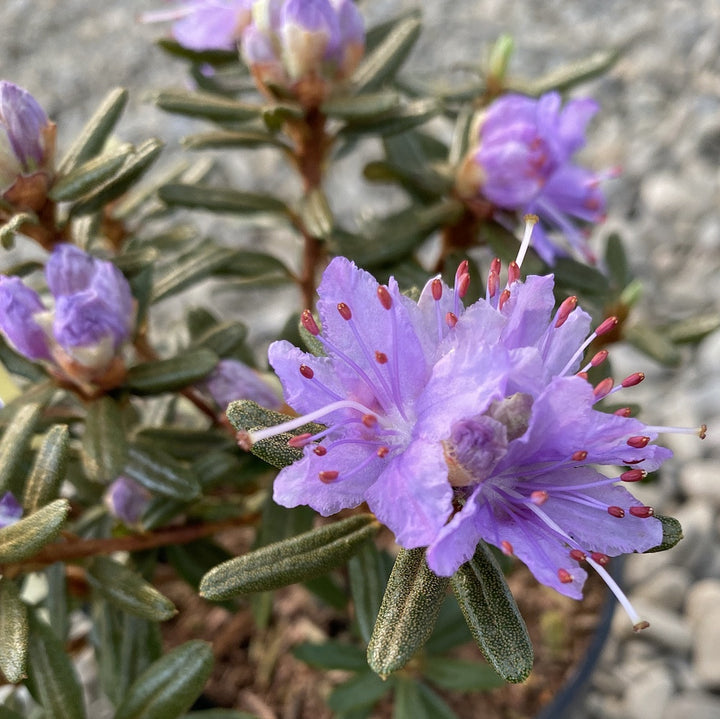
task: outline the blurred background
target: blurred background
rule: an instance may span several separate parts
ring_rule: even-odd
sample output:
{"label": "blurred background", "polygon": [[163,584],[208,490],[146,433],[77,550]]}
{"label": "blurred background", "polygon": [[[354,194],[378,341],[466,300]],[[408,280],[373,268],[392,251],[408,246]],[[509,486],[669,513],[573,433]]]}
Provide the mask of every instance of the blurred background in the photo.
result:
{"label": "blurred background", "polygon": [[[592,246],[599,252],[610,232],[620,232],[644,291],[635,309],[635,321],[656,325],[720,309],[720,4],[713,0],[550,0],[542,3],[481,0],[423,3],[399,0],[370,0],[360,3],[369,25],[420,4],[424,12],[424,32],[406,66],[415,70],[457,67],[482,57],[499,33],[511,33],[517,44],[509,74],[532,78],[609,46],[622,49],[622,57],[608,74],[581,87],[574,94],[594,97],[602,107],[591,126],[582,162],[596,169],[619,166],[622,174],[607,183],[608,219],[593,235]],[[612,349],[615,377],[642,370],[648,379],[632,391],[648,423],[687,426],[708,423],[707,440],[671,434],[664,439],[676,454],[655,484],[638,488],[644,502],[681,519],[686,539],[672,551],[627,561],[624,585],[653,629],[633,637],[626,617],[618,612],[584,709],[587,719],[668,719],[680,716],[705,719],[720,718],[720,380],[720,332],[715,331],[694,348],[683,349],[676,368],[663,367],[627,346]],[[151,101],[152,90],[187,87],[182,64],[166,57],[152,42],[169,31],[167,26],[139,24],[138,14],[163,6],[162,0],[123,0],[98,3],[87,0],[4,0],[0,6],[0,76],[30,90],[57,124],[60,154],[109,89],[123,85],[131,90],[130,102],[117,131],[123,140],[138,142],[157,135],[167,143],[165,163],[184,154],[178,140],[201,124],[156,110]],[[343,182],[327,182],[333,210],[348,224],[361,213],[385,211],[395,200],[386,188],[370,188],[361,179],[362,161],[351,157],[336,172]],[[245,189],[281,186],[280,194],[293,193],[292,180],[278,174],[279,164],[271,152],[249,153],[221,170],[233,185]],[[203,227],[249,244],[253,238],[226,219],[194,217]],[[280,250],[293,238],[278,238]],[[240,317],[252,325],[252,313]],[[373,154],[371,142],[363,152]]]}

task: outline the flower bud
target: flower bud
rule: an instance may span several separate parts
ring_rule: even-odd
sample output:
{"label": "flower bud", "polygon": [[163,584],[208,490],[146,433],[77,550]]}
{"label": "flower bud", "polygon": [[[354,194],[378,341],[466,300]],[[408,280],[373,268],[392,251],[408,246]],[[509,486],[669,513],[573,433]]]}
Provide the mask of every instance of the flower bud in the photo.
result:
{"label": "flower bud", "polygon": [[119,476],[108,488],[104,497],[105,504],[112,515],[127,525],[133,525],[137,523],[147,507],[151,497],[149,491],[134,480],[124,476]]}
{"label": "flower bud", "polygon": [[5,200],[19,210],[39,210],[44,204],[51,179],[55,140],[55,126],[35,99],[25,90],[7,81],[0,81],[0,192]]}
{"label": "flower bud", "polygon": [[282,406],[282,402],[279,397],[262,375],[241,362],[233,359],[224,359],[219,362],[214,370],[203,383],[204,388],[213,399],[218,406],[224,410],[230,402],[243,399],[251,400],[264,407],[275,410]]}
{"label": "flower bud", "polygon": [[0,528],[3,528],[15,523],[22,517],[23,510],[21,505],[17,501],[11,492],[6,492],[0,499]]}

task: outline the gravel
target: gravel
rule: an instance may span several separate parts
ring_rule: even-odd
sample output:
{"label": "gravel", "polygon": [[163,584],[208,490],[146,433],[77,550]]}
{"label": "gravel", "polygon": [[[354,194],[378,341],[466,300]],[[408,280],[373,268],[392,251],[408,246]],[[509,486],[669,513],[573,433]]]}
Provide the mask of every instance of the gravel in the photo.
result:
{"label": "gravel", "polygon": [[[634,317],[653,325],[720,308],[720,216],[717,209],[720,196],[720,5],[716,0],[587,0],[506,3],[502,0],[458,0],[452,3],[424,3],[426,29],[412,57],[417,68],[435,69],[479,58],[500,31],[515,35],[517,48],[511,72],[533,76],[611,45],[623,49],[623,56],[609,75],[584,86],[579,94],[593,94],[603,109],[592,125],[585,160],[595,167],[621,165],[623,174],[608,184],[609,218],[593,239],[599,249],[610,232],[620,231],[627,243],[633,267],[646,286]],[[718,535],[720,427],[720,333],[715,332],[696,348],[683,349],[681,367],[671,371],[628,349],[613,352],[617,367],[645,370],[647,381],[631,392],[643,405],[643,419],[659,424],[694,426],[706,421],[711,430],[706,441],[671,434],[666,440],[677,456],[664,467],[659,485],[649,491],[658,511],[676,514],[683,521],[686,539],[671,553],[629,558],[624,585],[654,626],[637,636],[619,610],[581,719],[630,719],[643,717],[716,719],[720,712],[720,632],[720,540]],[[150,44],[163,29],[135,23],[136,14],[162,2],[131,0],[99,4],[85,0],[4,0],[0,13],[4,41],[0,46],[2,76],[30,89],[59,124],[59,147],[64,147],[110,86],[129,85],[134,93],[118,132],[129,142],[160,134],[176,154],[178,139],[197,124],[157,112],[146,99],[149,89],[183,85],[182,66],[167,59]],[[379,19],[416,4],[399,0],[365,2],[369,17]],[[265,184],[271,171],[264,164],[245,167],[237,176],[259,175]],[[358,204],[353,192],[341,187],[337,206],[344,209]]]}

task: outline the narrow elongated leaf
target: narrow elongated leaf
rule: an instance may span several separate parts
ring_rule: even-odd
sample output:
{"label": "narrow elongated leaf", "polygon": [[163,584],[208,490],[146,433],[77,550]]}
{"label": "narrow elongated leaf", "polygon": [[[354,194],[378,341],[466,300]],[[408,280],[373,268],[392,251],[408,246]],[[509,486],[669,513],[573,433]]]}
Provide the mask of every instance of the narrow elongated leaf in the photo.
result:
{"label": "narrow elongated leaf", "polygon": [[441,697],[421,682],[403,676],[397,681],[393,715],[393,719],[457,719],[457,716]]}
{"label": "narrow elongated leaf", "polygon": [[193,640],[178,647],[156,661],[144,672],[130,688],[115,714],[115,719],[175,719],[185,713],[199,695],[212,670],[213,654],[210,645],[201,641]]}
{"label": "narrow elongated leaf", "polygon": [[80,456],[86,475],[94,481],[106,484],[114,480],[118,475],[126,460],[127,454],[127,442],[121,412],[116,400],[108,396],[103,396],[92,401],[88,406]]}
{"label": "narrow elongated leaf", "polygon": [[631,276],[629,262],[623,244],[621,237],[618,233],[613,233],[608,237],[605,255],[605,263],[613,280],[618,288],[624,288],[631,281]]}
{"label": "narrow elongated leaf", "polygon": [[26,718],[6,707],[0,705],[0,719],[26,719]]}
{"label": "narrow elongated leaf", "polygon": [[367,671],[365,653],[361,648],[345,643],[337,641],[327,641],[322,643],[316,643],[306,642],[293,648],[293,654],[297,658],[311,666],[323,669],[340,669],[348,671]]}
{"label": "narrow elongated leaf", "polygon": [[28,623],[27,608],[21,599],[18,589],[14,582],[6,578],[0,578],[0,673],[11,683],[18,683],[25,675],[28,639]]}
{"label": "narrow elongated leaf", "polygon": [[133,479],[154,493],[173,499],[184,501],[189,501],[200,495],[200,486],[195,476],[183,465],[169,455],[159,450],[135,445],[131,445],[128,450],[128,460],[122,472],[125,475]]}
{"label": "narrow elongated leaf", "polygon": [[369,642],[382,602],[384,592],[388,577],[385,566],[385,561],[373,542],[366,542],[350,560],[348,564],[350,586],[353,602],[355,617],[361,636],[365,642]]}
{"label": "narrow elongated leaf", "polygon": [[111,178],[121,167],[133,151],[132,145],[125,144],[111,152],[89,160],[77,167],[71,172],[59,179],[51,188],[49,195],[54,201],[72,201],[77,200]]}
{"label": "narrow elongated leaf", "polygon": [[317,238],[326,239],[332,231],[334,222],[331,210],[326,196],[321,189],[317,188],[312,190],[304,196],[301,206],[301,215],[304,227],[310,235]]}
{"label": "narrow elongated leaf", "polygon": [[89,582],[96,592],[124,611],[147,620],[158,621],[166,621],[175,615],[177,611],[173,603],[139,575],[128,567],[107,557],[97,557],[90,563],[86,574]]}
{"label": "narrow elongated leaf", "polygon": [[705,314],[690,317],[672,324],[663,329],[663,335],[673,343],[693,343],[698,342],[711,333],[720,328],[720,314],[716,312]]}
{"label": "narrow elongated leaf", "polygon": [[186,47],[171,38],[160,38],[155,42],[161,49],[170,55],[190,61],[195,64],[209,63],[214,66],[232,63],[237,65],[238,57],[237,50],[228,50],[216,49],[196,51]]}
{"label": "narrow elongated leaf", "polygon": [[445,598],[449,579],[435,575],[427,566],[424,547],[410,550],[400,550],[388,582],[380,609],[367,650],[368,664],[380,677],[385,677],[405,666],[431,634],[441,605]]}
{"label": "narrow elongated leaf", "polygon": [[352,81],[359,91],[367,91],[379,89],[385,81],[390,80],[399,69],[418,38],[421,30],[421,23],[419,17],[411,16],[400,21],[373,51],[364,58],[352,77]]}
{"label": "narrow elongated leaf", "polygon": [[7,491],[17,491],[20,475],[24,476],[26,470],[23,465],[25,452],[28,448],[42,411],[42,404],[35,402],[19,407],[0,440],[0,496]]}
{"label": "narrow elongated leaf", "polygon": [[0,529],[0,564],[21,561],[33,555],[57,536],[68,514],[70,507],[68,499],[57,499],[30,515],[9,526]]}
{"label": "narrow elongated leaf", "polygon": [[128,157],[118,172],[110,179],[100,186],[92,193],[72,206],[70,215],[77,216],[92,213],[101,209],[106,204],[119,197],[129,189],[133,183],[141,177],[157,159],[163,148],[163,143],[157,139],[150,139],[138,146],[133,154]]}
{"label": "narrow elongated leaf", "polygon": [[159,108],[167,112],[192,117],[202,118],[219,122],[243,122],[260,116],[262,110],[260,106],[220,96],[215,94],[199,92],[163,91],[155,95],[154,99]]}
{"label": "narrow elongated leaf", "polygon": [[233,449],[235,445],[226,433],[220,431],[187,429],[181,427],[166,426],[160,427],[145,428],[136,435],[136,445],[158,449],[168,453],[177,459],[193,460],[207,453],[223,450]]}
{"label": "narrow elongated leaf", "polygon": [[372,515],[357,515],[340,521],[314,529],[298,536],[272,544],[219,565],[206,574],[200,585],[200,594],[209,599],[225,599],[236,595],[269,590],[321,575],[332,569],[345,563],[363,542],[377,532],[379,525]]}
{"label": "narrow elongated leaf", "polygon": [[125,107],[128,97],[128,91],[122,88],[115,88],[106,95],[101,104],[88,121],[70,148],[58,167],[58,174],[67,174],[80,164],[96,156],[103,148]]}
{"label": "narrow elongated leaf", "polygon": [[644,325],[635,325],[623,328],[623,338],[635,347],[665,366],[675,367],[681,363],[682,355],[678,347],[668,340],[664,335],[652,328]]}
{"label": "narrow elongated leaf", "polygon": [[56,497],[65,474],[69,435],[69,431],[67,425],[53,425],[47,432],[37,453],[30,473],[27,479],[22,503],[26,512],[33,513]]}
{"label": "narrow elongated leaf", "polygon": [[683,539],[683,534],[682,527],[679,521],[673,517],[655,514],[655,517],[662,523],[663,537],[661,544],[656,547],[649,549],[644,553],[652,553],[660,551],[665,551],[674,547],[677,543]]}
{"label": "narrow elongated leaf", "polygon": [[220,357],[226,357],[235,355],[243,349],[247,333],[247,327],[242,323],[233,321],[229,321],[221,324],[214,325],[194,338],[191,347],[205,347],[213,351]]}
{"label": "narrow elongated leaf", "polygon": [[368,134],[386,136],[404,132],[424,123],[439,113],[440,107],[434,99],[421,99],[407,104],[385,114],[371,119],[358,120],[347,123],[339,133],[340,136],[350,138]]}
{"label": "narrow elongated leaf", "polygon": [[269,146],[285,150],[289,150],[288,146],[274,134],[265,131],[248,129],[249,130],[218,130],[190,135],[182,139],[182,145],[189,150],[219,149],[232,148],[258,149]]}
{"label": "narrow elongated leaf", "polygon": [[55,635],[62,641],[66,639],[69,629],[69,614],[65,563],[57,562],[45,568],[44,572],[48,588],[47,594],[44,602],[44,606],[48,613],[48,621]]}
{"label": "narrow elongated leaf", "polygon": [[336,687],[330,694],[327,701],[329,708],[338,714],[345,715],[346,712],[365,707],[370,707],[393,688],[394,681],[384,681],[373,672],[363,672]]}
{"label": "narrow elongated leaf", "polygon": [[337,119],[350,121],[357,120],[368,120],[373,119],[394,109],[398,106],[400,99],[396,92],[389,90],[375,93],[367,93],[359,95],[330,99],[321,105],[321,110],[324,114]]}
{"label": "narrow elongated leaf", "polygon": [[288,216],[288,210],[284,203],[278,199],[268,195],[245,192],[227,188],[204,187],[186,184],[169,184],[160,188],[158,192],[160,199],[168,205],[207,210],[214,212],[237,214],[269,213],[277,215]]}
{"label": "narrow elongated leaf", "polygon": [[479,690],[486,691],[504,686],[505,682],[488,664],[468,661],[446,657],[426,657],[422,665],[422,672],[428,679],[441,688],[457,691],[474,691]]}
{"label": "narrow elongated leaf", "polygon": [[452,587],[470,630],[490,665],[508,682],[517,683],[524,681],[532,669],[533,651],[527,629],[501,570],[485,542],[480,542],[473,559],[462,565],[452,578]]}
{"label": "narrow elongated leaf", "polygon": [[149,362],[136,365],[129,370],[126,380],[126,385],[133,393],[141,395],[148,395],[177,390],[188,386],[202,379],[213,370],[218,361],[217,354],[205,348],[199,348],[168,359]]}
{"label": "narrow elongated leaf", "polygon": [[65,651],[64,645],[44,622],[34,619],[31,614],[28,660],[28,671],[30,683],[47,716],[56,719],[86,719],[81,687],[71,661]]}

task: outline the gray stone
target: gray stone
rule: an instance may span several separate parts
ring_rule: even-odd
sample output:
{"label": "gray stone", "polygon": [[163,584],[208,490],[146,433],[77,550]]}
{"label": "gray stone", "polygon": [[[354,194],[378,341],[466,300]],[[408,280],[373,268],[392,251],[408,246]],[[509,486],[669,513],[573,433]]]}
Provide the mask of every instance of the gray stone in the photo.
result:
{"label": "gray stone", "polygon": [[674,692],[674,683],[672,675],[667,667],[663,664],[655,664],[648,667],[627,686],[624,703],[628,719],[646,719],[659,716]]}
{"label": "gray stone", "polygon": [[690,497],[710,500],[716,506],[720,506],[720,464],[714,460],[697,460],[686,463],[680,470],[680,486],[684,493]]}
{"label": "gray stone", "polygon": [[720,698],[704,692],[688,692],[678,694],[670,699],[663,713],[659,715],[662,719],[718,719],[720,716]]}
{"label": "gray stone", "polygon": [[[689,622],[683,617],[676,613],[663,609],[649,601],[639,598],[633,601],[633,605],[642,619],[650,623],[650,627],[640,632],[637,636],[637,641],[645,641],[681,655],[689,654],[692,644],[692,635]],[[618,625],[621,618],[625,620],[627,636],[632,636],[632,629],[626,616],[621,612],[616,612],[613,623],[613,628],[622,629]]]}
{"label": "gray stone", "polygon": [[681,565],[702,576],[705,567],[709,564],[715,551],[714,544],[716,537],[714,526],[715,522],[715,510],[707,501],[693,498],[677,509],[674,515],[681,523],[684,537],[669,554],[674,564]]}
{"label": "gray stone", "polygon": [[706,689],[720,689],[720,579],[706,579],[697,583],[689,592],[687,602],[687,616],[692,628],[693,641],[692,646],[692,664],[694,672],[700,686]]}
{"label": "gray stone", "polygon": [[633,598],[637,597],[652,603],[664,609],[675,611],[680,610],[685,600],[685,596],[692,580],[690,572],[684,567],[670,565],[662,568],[642,582],[636,585],[633,594]]}

